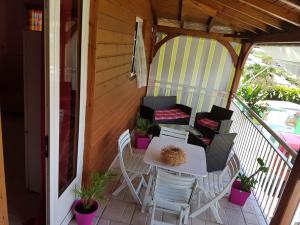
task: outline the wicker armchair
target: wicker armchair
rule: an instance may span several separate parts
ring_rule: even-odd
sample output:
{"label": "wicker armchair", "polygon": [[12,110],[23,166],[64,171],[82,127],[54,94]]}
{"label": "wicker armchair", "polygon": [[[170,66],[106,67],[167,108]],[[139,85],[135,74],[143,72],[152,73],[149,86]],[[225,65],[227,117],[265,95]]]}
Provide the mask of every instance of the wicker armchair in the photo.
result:
{"label": "wicker armchair", "polygon": [[174,124],[189,125],[190,117],[192,109],[190,107],[180,104],[176,104],[176,96],[144,96],[142,104],[140,107],[140,116],[151,121],[159,123],[170,124]]}
{"label": "wicker armchair", "polygon": [[188,140],[188,143],[204,147],[205,148],[207,164],[207,171],[210,172],[221,170],[225,168],[228,156],[229,156],[231,150],[234,143],[234,138],[235,138],[237,134],[236,133],[220,134],[216,133],[210,140],[210,137],[198,136],[190,132]]}
{"label": "wicker armchair", "polygon": [[198,112],[195,119],[194,126],[195,128],[205,135],[207,133],[211,133],[211,130],[216,131],[219,133],[227,133],[230,129],[232,122],[231,117],[233,113],[233,111],[214,105],[213,106],[210,112]]}

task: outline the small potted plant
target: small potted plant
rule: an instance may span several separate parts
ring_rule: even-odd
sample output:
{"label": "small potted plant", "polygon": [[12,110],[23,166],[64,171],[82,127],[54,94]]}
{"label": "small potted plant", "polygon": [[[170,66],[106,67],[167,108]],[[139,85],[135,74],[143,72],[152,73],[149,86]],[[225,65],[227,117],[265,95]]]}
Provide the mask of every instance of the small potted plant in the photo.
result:
{"label": "small potted plant", "polygon": [[233,184],[231,190],[230,199],[229,197],[230,202],[234,203],[238,205],[243,206],[247,200],[251,193],[251,189],[254,188],[257,182],[257,179],[255,179],[255,174],[256,176],[259,172],[266,173],[268,172],[268,168],[260,157],[257,160],[259,167],[252,175],[248,176],[244,174],[239,173],[239,175],[237,179]]}
{"label": "small potted plant", "polygon": [[153,125],[151,121],[143,118],[142,117],[138,117],[136,122],[135,137],[135,147],[138,149],[147,149],[148,146],[151,140],[149,133],[150,129],[152,126]]}
{"label": "small potted plant", "polygon": [[107,185],[111,180],[115,178],[115,174],[108,172],[103,173],[100,172],[91,174],[91,183],[85,187],[81,187],[81,189],[76,189],[75,192],[76,196],[80,198],[74,202],[74,211],[76,220],[79,225],[92,225],[93,220],[96,216],[96,212],[99,206],[98,201],[106,200],[104,193]]}

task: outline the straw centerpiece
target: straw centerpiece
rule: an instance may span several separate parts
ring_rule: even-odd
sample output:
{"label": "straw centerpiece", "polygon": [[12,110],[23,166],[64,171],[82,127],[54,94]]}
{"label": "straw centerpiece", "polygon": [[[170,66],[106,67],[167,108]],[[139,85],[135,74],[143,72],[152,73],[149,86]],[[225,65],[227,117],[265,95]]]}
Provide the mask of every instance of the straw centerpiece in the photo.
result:
{"label": "straw centerpiece", "polygon": [[170,145],[165,147],[161,150],[161,158],[163,162],[169,165],[173,166],[177,166],[182,164],[186,162],[186,156],[184,150],[181,149],[181,148],[174,146]]}

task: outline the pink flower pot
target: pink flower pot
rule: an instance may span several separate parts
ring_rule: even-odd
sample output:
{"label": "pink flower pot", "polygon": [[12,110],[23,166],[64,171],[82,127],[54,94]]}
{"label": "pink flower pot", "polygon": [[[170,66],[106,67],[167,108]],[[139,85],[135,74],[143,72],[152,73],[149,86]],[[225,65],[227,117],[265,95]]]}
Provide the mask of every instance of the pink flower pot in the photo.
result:
{"label": "pink flower pot", "polygon": [[148,145],[149,145],[151,140],[149,136],[148,135],[144,135],[137,133],[135,133],[135,148],[140,149],[145,149],[143,150],[147,149]]}
{"label": "pink flower pot", "polygon": [[243,206],[250,195],[251,194],[250,192],[246,192],[241,190],[241,182],[239,180],[235,180],[233,184],[231,189],[231,193],[229,198],[230,202],[231,202],[238,205]]}
{"label": "pink flower pot", "polygon": [[96,212],[99,206],[97,202],[95,200],[92,206],[90,211],[88,212],[82,212],[82,210],[80,210],[82,206],[82,204],[81,200],[76,200],[74,204],[74,212],[76,220],[78,224],[79,225],[90,225],[92,224],[94,219],[96,216]]}

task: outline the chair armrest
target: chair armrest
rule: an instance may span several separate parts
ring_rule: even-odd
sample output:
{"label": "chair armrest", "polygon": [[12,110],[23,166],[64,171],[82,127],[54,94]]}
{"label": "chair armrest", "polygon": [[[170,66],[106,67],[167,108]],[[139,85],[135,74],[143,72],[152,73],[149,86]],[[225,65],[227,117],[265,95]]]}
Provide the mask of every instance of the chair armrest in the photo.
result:
{"label": "chair armrest", "polygon": [[207,127],[196,124],[195,123],[195,127],[202,135],[211,139],[213,139],[213,137],[217,134],[219,134],[219,132],[215,130],[211,129]]}
{"label": "chair armrest", "polygon": [[151,108],[147,106],[143,105],[141,105],[140,108],[140,116],[145,119],[147,119],[151,121],[155,120],[154,119],[154,109]]}
{"label": "chair armrest", "polygon": [[231,125],[232,125],[233,121],[231,120],[220,120],[219,123],[219,130],[218,128],[219,133],[229,133]]}
{"label": "chair armrest", "polygon": [[180,104],[176,104],[176,108],[178,108],[184,112],[189,115],[191,115],[192,108],[185,105]]}
{"label": "chair armrest", "polygon": [[199,137],[194,134],[190,132],[188,138],[188,144],[191,144],[203,147],[204,147],[206,150],[207,146]]}

